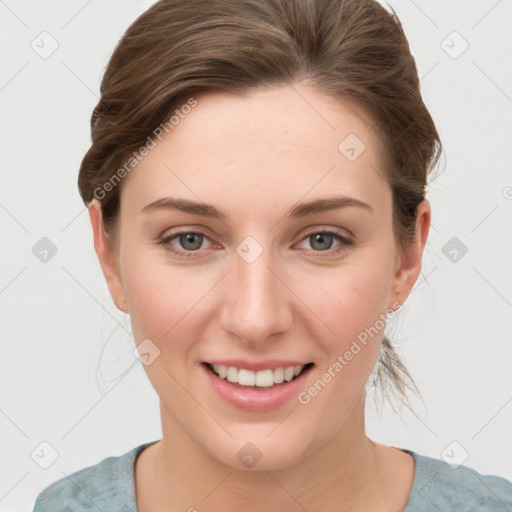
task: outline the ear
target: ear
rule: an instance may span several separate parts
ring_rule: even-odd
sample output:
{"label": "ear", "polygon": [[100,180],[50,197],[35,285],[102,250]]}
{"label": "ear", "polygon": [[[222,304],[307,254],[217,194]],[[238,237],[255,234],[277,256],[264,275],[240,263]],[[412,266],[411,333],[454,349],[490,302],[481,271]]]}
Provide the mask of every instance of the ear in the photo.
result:
{"label": "ear", "polygon": [[93,199],[88,207],[89,214],[93,231],[94,241],[94,247],[111,295],[114,302],[118,309],[125,313],[129,313],[125,297],[120,271],[119,272],[118,258],[111,241],[107,237],[104,227],[101,205],[97,199]]}
{"label": "ear", "polygon": [[405,301],[417,280],[419,274],[421,270],[423,252],[429,233],[431,218],[431,210],[430,205],[427,199],[423,199],[419,204],[416,211],[415,239],[409,246],[404,249],[398,249],[396,259],[395,272],[392,283],[392,292],[390,302],[387,307],[389,311],[398,309],[397,304],[398,302],[401,306]]}

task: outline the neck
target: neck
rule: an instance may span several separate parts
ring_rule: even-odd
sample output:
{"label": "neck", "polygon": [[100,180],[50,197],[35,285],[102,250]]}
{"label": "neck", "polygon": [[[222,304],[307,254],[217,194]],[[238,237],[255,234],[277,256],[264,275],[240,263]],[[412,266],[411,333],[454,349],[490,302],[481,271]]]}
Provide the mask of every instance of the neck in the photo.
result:
{"label": "neck", "polygon": [[242,509],[249,512],[262,510],[277,511],[296,509],[319,510],[324,507],[328,510],[363,510],[370,504],[380,503],[385,493],[384,479],[380,472],[378,446],[366,436],[364,416],[364,393],[358,401],[341,429],[324,445],[316,448],[311,456],[306,456],[290,467],[277,470],[239,470],[226,465],[214,458],[185,431],[161,404],[163,435],[150,467],[152,483],[152,501],[155,505],[153,510],[160,510],[156,504],[161,504],[162,510],[190,510],[206,508],[211,512],[223,512]]}

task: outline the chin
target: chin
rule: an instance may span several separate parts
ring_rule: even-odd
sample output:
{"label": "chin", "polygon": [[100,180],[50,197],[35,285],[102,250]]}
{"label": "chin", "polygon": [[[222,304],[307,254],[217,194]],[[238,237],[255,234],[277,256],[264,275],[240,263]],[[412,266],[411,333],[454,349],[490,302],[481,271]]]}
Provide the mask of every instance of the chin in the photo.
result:
{"label": "chin", "polygon": [[308,445],[306,432],[304,436],[292,435],[281,426],[282,431],[277,434],[278,427],[274,424],[273,429],[277,430],[272,433],[272,429],[264,429],[264,433],[256,433],[254,425],[250,426],[250,433],[236,435],[233,431],[233,438],[221,444],[216,442],[214,446],[207,446],[213,440],[209,438],[205,446],[212,456],[223,464],[237,470],[246,471],[274,471],[287,469],[299,463],[310,452],[315,451],[315,446]]}

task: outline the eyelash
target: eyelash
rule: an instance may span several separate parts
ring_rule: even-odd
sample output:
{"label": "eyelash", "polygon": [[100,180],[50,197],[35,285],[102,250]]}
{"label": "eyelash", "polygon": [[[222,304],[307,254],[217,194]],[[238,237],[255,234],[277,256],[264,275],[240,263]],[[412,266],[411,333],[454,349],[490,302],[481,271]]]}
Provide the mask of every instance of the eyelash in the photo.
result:
{"label": "eyelash", "polygon": [[[162,245],[165,249],[175,254],[180,257],[195,257],[201,250],[187,251],[177,250],[170,245],[170,242],[179,236],[189,234],[199,235],[209,240],[211,239],[205,234],[199,231],[189,231],[186,230],[182,231],[176,232],[161,239],[157,242],[158,245]],[[354,245],[354,241],[343,236],[336,231],[331,230],[314,231],[309,233],[300,240],[301,243],[313,235],[320,234],[326,234],[333,235],[335,239],[342,243],[341,247],[334,250],[328,249],[324,251],[311,251],[314,253],[321,253],[336,254],[344,250],[348,247]],[[324,256],[318,256],[322,258]]]}

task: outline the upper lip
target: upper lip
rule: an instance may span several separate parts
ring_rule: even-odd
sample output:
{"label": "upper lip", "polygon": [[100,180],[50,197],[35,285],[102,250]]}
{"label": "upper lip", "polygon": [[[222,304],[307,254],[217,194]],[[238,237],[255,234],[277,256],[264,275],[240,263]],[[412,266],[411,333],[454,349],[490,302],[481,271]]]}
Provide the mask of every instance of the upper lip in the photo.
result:
{"label": "upper lip", "polygon": [[282,367],[284,368],[292,366],[304,366],[310,362],[306,361],[288,360],[278,360],[274,359],[257,362],[238,359],[216,359],[204,362],[213,365],[223,365],[229,367],[231,366],[240,369],[245,369],[253,371],[259,371],[267,369],[275,370],[277,368]]}

